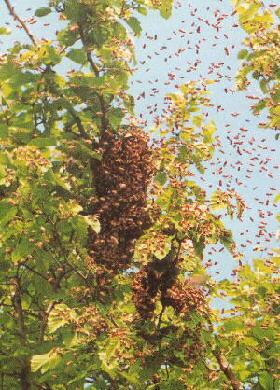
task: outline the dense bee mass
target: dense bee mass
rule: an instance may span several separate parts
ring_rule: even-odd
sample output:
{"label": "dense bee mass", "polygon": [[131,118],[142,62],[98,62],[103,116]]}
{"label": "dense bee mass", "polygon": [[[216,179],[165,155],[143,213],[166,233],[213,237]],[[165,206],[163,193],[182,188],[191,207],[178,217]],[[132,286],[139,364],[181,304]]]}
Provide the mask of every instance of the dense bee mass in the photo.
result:
{"label": "dense bee mass", "polygon": [[102,133],[99,143],[99,151],[103,157],[93,165],[93,173],[96,192],[96,201],[93,207],[94,214],[98,215],[101,225],[101,233],[92,235],[91,246],[91,252],[94,263],[102,265],[108,270],[115,272],[128,268],[133,254],[136,239],[140,237],[144,230],[150,226],[150,219],[147,210],[147,188],[152,172],[151,153],[146,135],[140,130],[136,129],[127,132],[120,132],[116,134],[109,130]]}
{"label": "dense bee mass", "polygon": [[203,292],[200,288],[192,286],[187,282],[183,283],[179,282],[177,278],[178,272],[178,266],[179,260],[173,247],[165,259],[160,260],[154,259],[146,265],[135,275],[133,283],[133,297],[134,303],[138,312],[142,318],[150,318],[154,315],[156,297],[159,297],[162,307],[172,306],[177,314],[182,313],[186,315],[193,311],[204,313],[206,307],[205,298]]}
{"label": "dense bee mass", "polygon": [[145,266],[135,275],[133,283],[133,300],[137,310],[143,319],[150,318],[153,314],[155,307],[155,298],[157,294],[158,290],[158,283],[156,275],[154,271],[149,266]]}
{"label": "dense bee mass", "polygon": [[[98,233],[92,233],[91,240],[91,258],[93,263],[98,266],[97,276],[99,288],[104,289],[108,283],[108,273],[113,275],[130,267],[136,241],[151,224],[151,220],[147,210],[147,195],[148,185],[154,170],[147,137],[140,129],[135,129],[128,132],[121,132],[117,134],[109,130],[102,133],[98,146],[98,150],[102,156],[101,160],[94,163],[92,170],[95,186],[95,202],[92,208],[94,214],[98,216],[102,230]],[[170,251],[164,259],[159,260],[154,257],[135,274],[132,285],[133,301],[141,320],[151,319],[154,315],[157,299],[163,307],[172,306],[175,312],[187,316],[193,311],[203,314],[205,307],[205,298],[202,290],[187,283],[182,283],[177,280],[180,266],[179,245],[174,242]],[[197,332],[196,344],[198,345],[199,337]]]}
{"label": "dense bee mass", "polygon": [[[140,317],[135,321],[142,323],[149,319],[152,320],[156,318],[155,313],[157,299],[161,304],[162,310],[167,307],[172,307],[177,315],[183,316],[187,323],[192,318],[192,314],[200,315],[201,318],[207,314],[207,306],[203,290],[190,284],[188,280],[181,282],[178,279],[178,260],[173,249],[169,255],[163,260],[159,270],[159,261],[154,259],[135,274],[132,287],[133,291],[133,302]],[[176,342],[177,346],[182,352],[187,362],[186,369],[191,369],[203,352],[205,345],[201,338],[201,334],[203,327],[203,321],[200,320],[196,322],[194,328],[191,321],[184,331],[180,338]],[[163,337],[168,336],[169,332],[174,332],[173,326],[169,327],[158,327],[158,333],[154,334],[149,334],[142,330],[138,334],[151,344],[156,343],[157,337]],[[168,358],[171,364],[173,358],[171,354]]]}
{"label": "dense bee mass", "polygon": [[205,310],[206,305],[205,304],[205,298],[202,290],[196,287],[190,286],[187,282],[183,284],[183,283],[176,282],[171,288],[167,290],[164,296],[164,300],[165,304],[173,307],[177,313],[181,313],[188,314],[193,310],[202,314]]}

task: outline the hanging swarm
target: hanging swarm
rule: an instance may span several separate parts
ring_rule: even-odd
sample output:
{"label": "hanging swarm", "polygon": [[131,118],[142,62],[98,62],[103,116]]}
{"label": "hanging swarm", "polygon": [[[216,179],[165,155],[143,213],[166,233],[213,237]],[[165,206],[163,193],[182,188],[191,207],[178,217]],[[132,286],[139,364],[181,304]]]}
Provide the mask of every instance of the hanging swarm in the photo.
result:
{"label": "hanging swarm", "polygon": [[177,314],[182,313],[186,315],[193,311],[203,314],[206,310],[206,304],[204,294],[202,289],[190,285],[188,282],[182,283],[177,280],[178,270],[178,264],[180,260],[176,254],[176,251],[173,247],[166,258],[161,260],[154,259],[135,274],[132,286],[134,304],[142,320],[153,317],[155,306],[155,300],[158,294],[162,306],[172,306]]}
{"label": "hanging swarm", "polygon": [[194,311],[198,312],[202,314],[205,313],[206,308],[205,299],[203,292],[200,288],[194,287],[190,285],[186,282],[182,283],[177,282],[174,286],[167,290],[162,300],[166,306],[167,305],[172,306],[177,313],[182,313],[186,315],[191,312]]}
{"label": "hanging swarm", "polygon": [[142,319],[146,319],[152,317],[155,307],[155,298],[157,294],[158,290],[158,281],[156,273],[148,265],[143,267],[135,276],[133,282],[133,301],[137,310],[141,316]]}
{"label": "hanging swarm", "polygon": [[[160,271],[158,261],[154,259],[135,274],[132,286],[133,294],[133,301],[139,315],[135,323],[138,333],[143,339],[152,344],[158,343],[158,337],[164,337],[175,330],[171,327],[166,327],[158,328],[156,333],[149,333],[145,328],[138,328],[140,319],[140,324],[153,317],[157,298],[161,303],[162,307],[172,306],[176,314],[182,314],[187,323],[183,334],[178,341],[178,348],[182,351],[187,362],[186,369],[191,369],[200,358],[205,349],[205,345],[201,338],[202,326],[203,321],[198,321],[193,329],[192,323],[188,323],[192,313],[197,313],[204,317],[207,313],[207,307],[205,297],[202,289],[191,285],[187,279],[184,283],[177,280],[178,267],[178,261],[173,251],[173,255],[161,260],[162,266]],[[167,359],[172,363],[173,356],[171,352]]]}
{"label": "hanging swarm", "polygon": [[137,128],[128,132],[121,132],[117,134],[109,130],[102,133],[98,147],[102,157],[102,161],[96,161],[93,166],[93,173],[97,199],[93,207],[93,213],[98,216],[101,224],[101,230],[99,234],[93,234],[91,240],[91,251],[92,259],[95,264],[101,265],[107,270],[116,273],[129,267],[134,250],[135,242],[150,225],[150,219],[147,210],[147,188],[152,172],[151,152],[146,134]]}
{"label": "hanging swarm", "polygon": [[193,365],[200,361],[205,352],[205,344],[202,340],[201,336],[202,330],[200,322],[192,329],[186,328],[181,338],[182,342],[180,346],[180,349],[184,355],[186,360],[186,370],[189,371],[193,369]]}
{"label": "hanging swarm", "polygon": [[[133,301],[137,310],[141,316],[141,319],[152,318],[155,307],[155,299],[159,291],[162,299],[166,294],[167,290],[174,285],[177,274],[177,265],[178,261],[176,255],[176,251],[173,247],[166,258],[161,260],[155,258],[141,269],[138,273],[136,273],[132,284],[133,296]],[[176,262],[174,259],[176,256]]]}

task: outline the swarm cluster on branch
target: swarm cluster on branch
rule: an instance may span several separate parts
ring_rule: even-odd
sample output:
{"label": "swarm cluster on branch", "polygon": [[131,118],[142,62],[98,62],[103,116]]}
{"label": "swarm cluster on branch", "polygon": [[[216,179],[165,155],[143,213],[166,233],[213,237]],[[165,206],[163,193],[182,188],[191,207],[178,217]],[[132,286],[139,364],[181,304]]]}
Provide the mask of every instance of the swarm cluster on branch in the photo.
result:
{"label": "swarm cluster on branch", "polygon": [[180,260],[178,257],[178,251],[173,247],[165,259],[160,260],[154,259],[146,265],[135,275],[133,283],[133,300],[138,312],[143,319],[151,318],[153,316],[157,297],[159,297],[163,307],[172,306],[177,313],[182,313],[186,315],[193,310],[202,314],[206,307],[204,294],[200,288],[190,285],[187,281],[184,283],[179,282],[177,278],[178,272],[178,267]]}
{"label": "swarm cluster on branch", "polygon": [[[207,307],[204,293],[202,289],[193,285],[187,280],[181,282],[178,278],[180,261],[179,254],[180,245],[179,248],[172,248],[168,255],[163,259],[153,259],[135,274],[132,287],[133,291],[133,300],[140,317],[140,323],[144,320],[151,319],[154,315],[157,300],[159,300],[163,309],[168,306],[173,308],[176,314],[181,314],[187,322],[193,313],[199,314],[203,317],[207,312]],[[203,353],[205,346],[201,338],[202,325],[202,321],[198,321],[194,329],[192,325],[186,327],[183,335],[176,342],[178,345],[178,349],[182,351],[187,364],[186,369],[191,369]],[[145,330],[141,329],[139,333],[146,341],[153,343],[174,330],[167,327],[158,327],[156,334],[149,334]],[[171,364],[176,357],[171,354],[168,358]]]}
{"label": "swarm cluster on branch", "polygon": [[91,243],[91,253],[94,263],[101,265],[109,271],[116,273],[129,267],[134,250],[135,242],[150,225],[150,219],[147,210],[147,187],[153,170],[151,159],[151,154],[146,134],[138,128],[125,132],[121,131],[117,134],[109,130],[103,132],[99,141],[98,149],[102,156],[101,161],[96,161],[93,166],[93,173],[96,192],[96,201],[93,207],[93,213],[99,216],[101,228],[100,234],[93,233]]}
{"label": "swarm cluster on branch", "polygon": [[[130,267],[136,240],[143,234],[144,230],[151,226],[151,221],[147,209],[147,188],[153,172],[152,158],[146,134],[137,128],[129,131],[121,131],[117,133],[107,130],[101,134],[98,146],[98,150],[103,158],[92,165],[96,195],[96,200],[92,207],[93,213],[99,217],[101,228],[100,233],[93,233],[91,239],[91,257],[94,264],[101,266],[105,270],[115,274]],[[172,306],[177,313],[188,314],[191,310],[202,311],[205,306],[204,294],[200,289],[178,281],[177,277],[179,270],[179,246],[173,245],[171,250],[165,259],[158,260],[154,258],[135,275],[133,283],[133,298],[136,308],[142,319],[151,318],[154,314],[156,299],[160,299],[162,306]]]}

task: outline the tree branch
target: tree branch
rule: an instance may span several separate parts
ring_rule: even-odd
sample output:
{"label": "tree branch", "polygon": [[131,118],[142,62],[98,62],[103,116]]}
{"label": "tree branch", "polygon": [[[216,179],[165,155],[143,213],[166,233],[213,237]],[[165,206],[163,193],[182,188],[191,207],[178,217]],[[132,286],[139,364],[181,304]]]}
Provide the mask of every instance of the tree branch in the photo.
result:
{"label": "tree branch", "polygon": [[41,344],[44,340],[44,337],[45,333],[48,323],[48,319],[51,312],[54,309],[55,305],[59,304],[62,301],[55,301],[50,303],[46,311],[42,313],[42,320],[40,326],[39,341]]}
{"label": "tree branch", "polygon": [[243,388],[242,384],[236,376],[232,369],[231,370],[230,364],[222,352],[218,345],[219,344],[219,340],[216,334],[215,334],[213,325],[211,320],[208,316],[207,321],[210,327],[210,329],[216,341],[217,345],[215,348],[212,348],[212,353],[216,359],[220,369],[228,379],[233,390],[242,390]]}
{"label": "tree branch", "polygon": [[[12,301],[16,315],[16,319],[18,327],[18,331],[21,345],[25,348],[27,341],[26,336],[26,332],[24,320],[24,314],[22,306],[22,295],[20,279],[17,275],[14,279],[15,292]],[[30,373],[30,364],[29,359],[24,357],[21,361],[20,380],[22,390],[30,390],[31,386]]]}
{"label": "tree branch", "polygon": [[228,379],[230,382],[231,386],[233,390],[241,390],[243,387],[231,368],[229,363],[219,348],[215,348],[217,349],[212,350],[212,352],[216,359],[220,369]]}
{"label": "tree branch", "polygon": [[85,130],[82,124],[82,122],[80,118],[76,113],[74,109],[69,107],[68,112],[69,110],[69,112],[73,118],[76,124],[81,136],[88,139],[89,137],[89,136]]}
{"label": "tree branch", "polygon": [[28,28],[24,21],[19,17],[15,11],[13,6],[11,5],[10,0],[4,0],[5,3],[8,9],[10,14],[14,19],[15,21],[19,22],[22,27],[32,42],[36,47],[37,44],[36,40],[35,38]]}
{"label": "tree branch", "polygon": [[160,331],[160,329],[162,321],[162,317],[165,310],[166,306],[162,305],[161,312],[159,314],[157,327],[157,331]]}
{"label": "tree branch", "polygon": [[48,278],[44,275],[34,269],[26,264],[23,264],[23,267],[30,271],[39,276],[43,279],[47,281],[48,281]]}

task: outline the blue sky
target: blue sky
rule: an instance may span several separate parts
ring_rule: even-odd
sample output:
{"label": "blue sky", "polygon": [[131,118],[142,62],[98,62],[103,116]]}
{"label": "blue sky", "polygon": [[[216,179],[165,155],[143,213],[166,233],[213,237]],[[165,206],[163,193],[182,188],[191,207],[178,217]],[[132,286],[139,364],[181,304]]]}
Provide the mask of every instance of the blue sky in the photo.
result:
{"label": "blue sky", "polygon": [[[263,121],[263,117],[254,118],[250,110],[250,105],[254,102],[245,96],[260,94],[254,83],[247,92],[229,92],[235,89],[234,77],[240,65],[237,55],[241,47],[244,33],[236,24],[235,16],[231,16],[232,10],[230,1],[187,1],[183,0],[181,5],[174,9],[173,17],[164,22],[156,12],[151,12],[148,18],[142,18],[143,34],[136,44],[137,59],[144,64],[140,64],[133,78],[132,90],[136,98],[136,113],[143,115],[152,126],[151,110],[157,106],[156,116],[162,110],[164,94],[175,91],[175,85],[202,78],[220,80],[210,88],[212,101],[216,106],[209,111],[209,118],[214,119],[218,129],[217,134],[220,140],[212,165],[208,164],[208,168],[200,181],[202,185],[209,193],[218,188],[234,188],[246,200],[247,208],[242,222],[225,218],[226,225],[232,229],[240,251],[244,256],[244,262],[250,262],[253,257],[264,257],[276,243],[274,239],[270,240],[278,227],[274,217],[277,209],[273,204],[273,198],[279,189],[279,169],[280,159],[273,131],[258,129],[258,123]],[[210,271],[218,278],[229,277],[236,263],[226,251],[218,252],[222,247],[216,246],[206,257],[218,263]],[[137,98],[145,90],[146,99]],[[213,26],[220,20],[219,31]],[[195,50],[199,45],[199,53]],[[152,88],[157,90],[154,95]],[[263,235],[257,237],[260,231]]]}
{"label": "blue sky", "polygon": [[[212,163],[208,165],[204,175],[197,178],[209,194],[217,188],[233,188],[246,200],[247,208],[242,222],[225,218],[226,225],[232,230],[240,251],[244,254],[244,261],[249,262],[254,257],[264,257],[276,244],[273,237],[277,227],[275,216],[277,209],[273,204],[273,199],[279,189],[279,175],[280,157],[277,153],[278,145],[272,130],[259,130],[258,123],[263,121],[263,117],[254,118],[250,110],[250,105],[255,102],[245,97],[259,93],[253,83],[248,92],[234,92],[234,77],[240,64],[236,56],[242,45],[243,31],[236,24],[235,16],[231,16],[232,10],[230,0],[193,1],[182,0],[176,4],[172,17],[166,21],[159,17],[158,12],[150,12],[147,17],[140,17],[143,29],[141,38],[135,40],[136,45],[137,69],[131,81],[131,92],[135,98],[137,115],[142,114],[147,122],[147,127],[152,126],[154,118],[161,115],[165,94],[176,91],[175,85],[179,85],[188,81],[204,78],[217,79],[217,83],[211,86],[213,108],[209,110],[209,118],[215,120],[218,130],[219,144]],[[226,251],[219,252],[220,245],[206,251],[206,260],[211,259],[217,265],[210,268],[210,272],[217,278],[229,277],[236,263]],[[29,26],[32,31],[38,37],[54,38],[57,22],[54,15]],[[16,29],[8,14],[2,1],[0,6],[1,24],[9,21],[13,33],[7,38],[1,38],[0,53],[13,41],[26,39],[22,32]],[[30,5],[33,9],[46,5],[48,1],[36,0],[11,1],[22,16],[32,16],[32,11],[25,11]],[[140,96],[145,91],[145,100]],[[50,25],[44,26],[47,21]]]}

